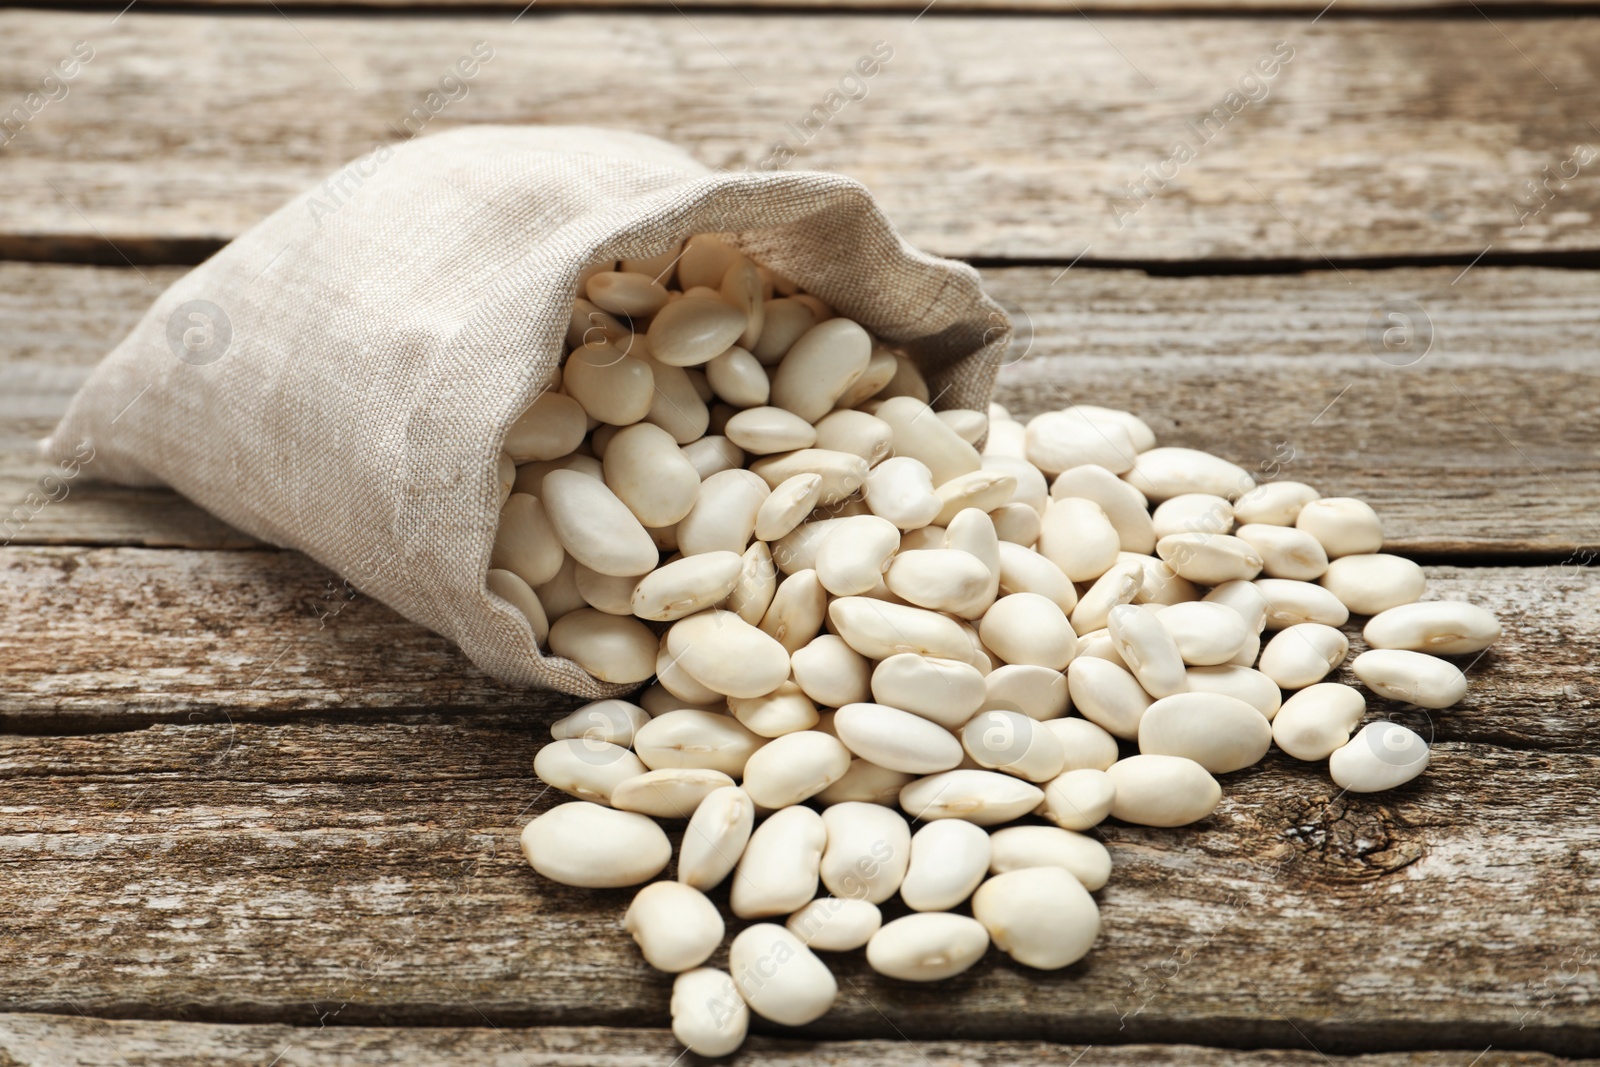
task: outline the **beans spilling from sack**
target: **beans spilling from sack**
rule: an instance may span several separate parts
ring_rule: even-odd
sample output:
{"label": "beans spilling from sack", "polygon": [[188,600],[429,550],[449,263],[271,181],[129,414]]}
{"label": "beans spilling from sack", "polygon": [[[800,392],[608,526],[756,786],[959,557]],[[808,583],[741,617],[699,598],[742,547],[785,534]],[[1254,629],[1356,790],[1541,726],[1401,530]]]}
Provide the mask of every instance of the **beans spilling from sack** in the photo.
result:
{"label": "beans spilling from sack", "polygon": [[[1447,657],[1480,653],[1501,634],[1494,615],[1469,603],[1422,600],[1426,578],[1415,562],[1382,552],[1382,523],[1369,505],[1286,480],[1259,484],[1240,466],[1197,450],[1158,446],[1150,427],[1130,413],[1083,405],[1015,421],[1004,408],[933,411],[928,385],[910,359],[710,234],[657,258],[590,268],[581,280],[560,388],[540,396],[505,441],[503,514],[488,587],[524,613],[542,645],[606,681],[649,684],[635,702],[600,700],[556,723],[534,766],[543,781],[577,798],[533,819],[521,837],[529,863],[552,880],[583,887],[644,886],[623,919],[650,964],[674,975],[673,1031],[690,1050],[715,1057],[739,1047],[752,1012],[781,1025],[804,1025],[828,1011],[838,989],[823,955],[862,948],[875,971],[910,982],[944,979],[970,968],[993,945],[1027,967],[1061,969],[1086,955],[1100,931],[1096,892],[1112,873],[1107,848],[1088,832],[1104,819],[1171,828],[1208,817],[1223,796],[1217,778],[1259,762],[1273,744],[1296,760],[1324,761],[1340,789],[1367,793],[1403,785],[1428,765],[1428,742],[1397,722],[1363,722],[1369,696],[1434,710],[1460,701],[1467,679]],[[724,941],[724,917],[705,894],[729,879],[732,915],[754,922],[732,938],[726,971],[703,966]],[[1346,661],[1350,615],[1370,616],[1352,672],[1368,691],[1327,678]],[[684,827],[674,881],[653,881],[673,859],[659,819]],[[909,913],[884,923],[879,907],[897,895]]]}

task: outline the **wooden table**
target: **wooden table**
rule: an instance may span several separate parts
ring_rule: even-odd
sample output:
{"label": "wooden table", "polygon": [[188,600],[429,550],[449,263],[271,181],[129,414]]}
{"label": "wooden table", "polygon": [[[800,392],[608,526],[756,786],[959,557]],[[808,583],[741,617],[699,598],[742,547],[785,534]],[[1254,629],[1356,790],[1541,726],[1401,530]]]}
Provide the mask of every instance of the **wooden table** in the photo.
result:
{"label": "wooden table", "polygon": [[[344,588],[304,557],[259,545],[172,495],[74,482],[36,508],[42,467],[32,451],[93,365],[167,283],[296,191],[404,128],[454,61],[485,40],[494,58],[421,132],[480,122],[617,124],[676,139],[710,165],[754,164],[789,139],[795,163],[860,177],[922,248],[974,261],[1023,326],[1025,355],[1003,372],[998,398],[1023,415],[1074,400],[1135,409],[1162,437],[1374,502],[1397,550],[1427,564],[1434,592],[1495,607],[1507,637],[1471,667],[1470,695],[1448,712],[1396,714],[1434,740],[1434,767],[1391,795],[1338,795],[1322,768],[1276,757],[1227,779],[1224,805],[1200,827],[1170,832],[1106,824],[1116,872],[1101,896],[1105,934],[1085,963],[1044,975],[992,957],[954,981],[926,988],[887,981],[845,957],[837,1008],[801,1033],[762,1025],[738,1062],[948,1064],[1542,1064],[1600,1054],[1600,742],[1596,738],[1600,523],[1600,229],[1598,23],[1585,3],[1401,12],[1384,0],[1014,0],[670,0],[607,10],[607,0],[319,7],[319,3],[135,6],[86,0],[86,10],[0,9],[0,112],[24,102],[55,62],[93,51],[67,86],[0,138],[0,502],[27,512],[0,552],[7,599],[0,623],[0,935],[0,1064],[671,1064],[667,978],[647,969],[618,923],[627,894],[568,891],[535,877],[515,845],[520,825],[553,802],[531,775],[531,757],[566,701],[495,685],[441,640]],[[803,146],[789,132],[878,40],[894,49],[887,67]]]}

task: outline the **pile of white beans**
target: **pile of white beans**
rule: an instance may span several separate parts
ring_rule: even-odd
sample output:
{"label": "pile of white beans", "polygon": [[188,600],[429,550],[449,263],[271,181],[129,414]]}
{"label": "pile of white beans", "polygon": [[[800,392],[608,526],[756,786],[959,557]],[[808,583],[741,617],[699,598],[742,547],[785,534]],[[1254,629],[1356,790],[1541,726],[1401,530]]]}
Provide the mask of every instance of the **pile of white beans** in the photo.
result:
{"label": "pile of white beans", "polygon": [[[542,395],[509,433],[501,466],[505,502],[487,586],[523,613],[541,644],[605,681],[649,684],[637,701],[595,701],[556,723],[534,771],[573,798],[528,823],[521,844],[535,870],[568,886],[615,887],[644,884],[623,920],[650,964],[673,974],[672,1029],[690,1050],[717,1057],[740,1046],[752,1012],[783,1025],[804,1025],[828,1011],[838,986],[818,953],[864,949],[874,970],[909,982],[948,978],[974,965],[992,944],[1030,968],[1062,968],[1086,955],[1100,931],[1095,892],[1110,878],[1110,854],[1088,831],[1105,819],[1170,828],[1208,817],[1223,796],[1216,777],[1259,762],[1273,744],[1296,760],[1327,761],[1335,784],[1354,793],[1391,789],[1422,773],[1429,745],[1396,722],[1362,723],[1368,695],[1327,677],[1346,660],[1349,615],[1370,615],[1351,672],[1377,697],[1433,710],[1455,704],[1467,688],[1462,670],[1441,656],[1480,652],[1501,634],[1493,615],[1466,602],[1421,602],[1425,574],[1414,562],[1382,552],[1382,524],[1369,505],[1286,480],[1257,484],[1242,467],[1195,449],[1158,446],[1147,424],[1126,412],[1082,405],[1017,422],[1005,409],[936,411],[914,362],[710,234],[656,258],[600,265],[583,272],[560,388]],[[731,877],[730,912],[751,924],[732,938],[726,971],[703,966],[724,941],[724,918],[706,894]],[[654,881],[673,857],[659,820],[686,820],[674,881]],[[884,923],[879,907],[897,894],[909,913]]]}

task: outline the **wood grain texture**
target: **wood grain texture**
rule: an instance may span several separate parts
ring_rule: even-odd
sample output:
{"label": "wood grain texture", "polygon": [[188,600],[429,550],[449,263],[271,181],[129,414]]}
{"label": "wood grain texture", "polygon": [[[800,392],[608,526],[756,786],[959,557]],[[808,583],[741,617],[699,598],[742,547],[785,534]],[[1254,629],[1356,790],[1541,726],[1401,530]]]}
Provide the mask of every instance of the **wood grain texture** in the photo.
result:
{"label": "wood grain texture", "polygon": [[[474,669],[448,641],[404,620],[297,553],[156,551],[138,549],[10,548],[0,553],[11,609],[0,620],[0,656],[10,668],[0,678],[0,729],[32,733],[127,728],[146,724],[243,721],[325,714],[383,718],[388,712],[541,711],[577,706],[573,699],[500,685]],[[1481,657],[1460,657],[1472,683],[1463,702],[1443,713],[1396,712],[1396,717],[1432,739],[1600,752],[1591,724],[1600,705],[1592,664],[1600,655],[1600,569],[1554,566],[1543,568],[1430,568],[1429,598],[1470,600],[1498,613],[1507,631],[1502,641]],[[1355,652],[1363,649],[1355,623],[1347,627]]]}
{"label": "wood grain texture", "polygon": [[[760,166],[780,141],[797,152],[790,166],[846,172],[869,185],[915,245],[948,255],[1068,260],[1088,251],[1090,261],[1289,260],[1311,264],[1374,257],[1530,252],[1595,252],[1600,184],[1587,180],[1595,162],[1564,165],[1578,145],[1597,140],[1585,101],[1596,91],[1600,22],[1542,17],[1494,22],[1473,11],[1450,19],[1309,19],[1305,14],[1213,19],[1056,16],[738,13],[571,13],[364,18],[341,14],[141,14],[137,7],[112,24],[108,12],[0,12],[0,62],[6,99],[22,97],[80,39],[96,49],[62,100],[44,105],[0,155],[0,254],[169,258],[215,246],[378,143],[408,137],[405,120],[478,39],[496,50],[465,93],[420,127],[424,135],[468,123],[607,123],[671,138],[713,167]],[[894,49],[893,61],[804,141],[791,132],[880,39]],[[1281,41],[1294,57],[1247,102],[1239,84]],[[1146,166],[1166,184],[1133,215]],[[1218,106],[1225,114],[1203,138],[1194,130]],[[1541,202],[1523,187],[1556,174]],[[1195,158],[1165,165],[1185,139]]]}
{"label": "wood grain texture", "polygon": [[[0,812],[0,866],[9,934],[0,947],[0,996],[11,1011],[301,1025],[665,1026],[670,979],[644,966],[619,921],[631,893],[564,888],[535,876],[517,849],[520,826],[556,801],[529,771],[550,713],[285,724],[210,722],[77,737],[11,738],[0,760],[7,800]],[[1600,755],[1520,751],[1447,741],[1422,779],[1388,795],[1338,795],[1321,767],[1275,757],[1226,779],[1223,805],[1199,826],[1171,831],[1104,824],[1115,872],[1100,896],[1104,932],[1088,959],[1058,973],[1029,972],[994,953],[967,974],[930,988],[882,979],[855,953],[830,956],[842,990],[834,1010],[800,1037],[1045,1040],[1065,1043],[1172,1042],[1344,1052],[1419,1048],[1510,1049],[1576,1054],[1600,1041],[1593,931],[1600,914],[1600,830],[1587,814]]]}
{"label": "wood grain texture", "polygon": [[[570,1067],[578,1063],[604,1063],[610,1067],[662,1067],[682,1051],[667,1030],[590,1027],[468,1028],[341,1027],[312,1029],[275,1025],[227,1025],[17,1014],[0,1017],[0,1052],[20,1064],[57,1064],[63,1067],[150,1067],[173,1064],[213,1067],[259,1067],[272,1061],[283,1067],[428,1067],[438,1064],[472,1064],[476,1067]],[[811,1067],[824,1064],[864,1063],[892,1067],[1033,1067],[1081,1062],[1087,1067],[1326,1067],[1462,1067],[1462,1052],[1387,1053],[1327,1058],[1310,1048],[1248,1051],[1180,1046],[1128,1045],[1073,1046],[1039,1042],[911,1041],[899,1039],[815,1042],[754,1036],[731,1058],[708,1061],[687,1057],[684,1062],[716,1062],[734,1067]],[[1490,1050],[1474,1067],[1587,1067],[1598,1061],[1559,1059],[1546,1054]]]}
{"label": "wood grain texture", "polygon": [[[1091,402],[1134,409],[1152,424],[1164,442],[1208,449],[1254,470],[1312,482],[1327,492],[1369,498],[1385,517],[1391,549],[1422,556],[1581,558],[1600,549],[1600,459],[1592,445],[1600,431],[1600,370],[1588,356],[1600,343],[1600,311],[1592,300],[1596,279],[1591,272],[1497,268],[1322,272],[1283,276],[1154,277],[1128,270],[1078,268],[991,268],[984,280],[1018,321],[1020,340],[999,380],[997,396],[1020,417],[1067,402]],[[146,268],[150,283],[128,269],[0,262],[0,414],[0,515],[14,518],[7,532],[15,544],[64,543],[229,548],[257,543],[168,492],[127,490],[92,481],[92,468],[65,486],[66,497],[39,508],[50,468],[37,458],[33,442],[48,434],[92,365],[122,336],[176,269]],[[1432,346],[1414,366],[1369,344],[1370,323],[1386,301],[1415,300],[1424,310]]]}

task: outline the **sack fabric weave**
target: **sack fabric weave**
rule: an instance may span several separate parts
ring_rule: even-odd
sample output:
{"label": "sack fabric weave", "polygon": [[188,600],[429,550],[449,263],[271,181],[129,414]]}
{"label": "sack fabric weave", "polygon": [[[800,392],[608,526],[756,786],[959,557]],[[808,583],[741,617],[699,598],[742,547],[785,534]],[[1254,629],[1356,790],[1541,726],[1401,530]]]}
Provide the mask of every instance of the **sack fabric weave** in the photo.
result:
{"label": "sack fabric weave", "polygon": [[639,134],[592,128],[483,126],[424,137],[358,160],[262,221],[170,287],[93,373],[44,447],[52,458],[68,460],[85,441],[95,449],[87,474],[127,484],[168,486],[263,542],[304,552],[401,614],[450,638],[483,670],[508,684],[554,688],[592,699],[617,695],[631,687],[599,682],[565,658],[541,655],[525,618],[484,586],[498,519],[497,458],[507,429],[557,374],[580,268],[596,261],[657,255],[690,234],[715,231],[917,360],[940,407],[984,408],[1011,326],[970,267],[919,252],[902,239],[859,182],[818,172],[712,172],[670,144]]}

